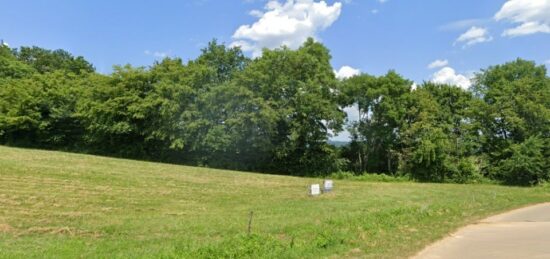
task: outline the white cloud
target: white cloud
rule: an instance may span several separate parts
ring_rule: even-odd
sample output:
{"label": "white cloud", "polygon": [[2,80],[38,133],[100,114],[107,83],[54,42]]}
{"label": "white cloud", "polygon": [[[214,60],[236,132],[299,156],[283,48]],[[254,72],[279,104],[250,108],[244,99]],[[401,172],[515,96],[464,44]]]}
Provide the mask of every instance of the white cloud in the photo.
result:
{"label": "white cloud", "polygon": [[471,28],[461,35],[458,38],[455,42],[455,44],[458,43],[465,43],[464,47],[474,45],[480,43],[492,41],[493,39],[489,34],[487,29],[485,28],[473,26]]}
{"label": "white cloud", "polygon": [[379,12],[379,10],[378,9],[375,9],[371,10],[371,13],[374,14],[378,14]]}
{"label": "white cloud", "polygon": [[338,71],[334,71],[336,78],[341,80],[349,78],[360,74],[361,73],[360,70],[353,68],[349,66],[342,66]]}
{"label": "white cloud", "polygon": [[164,58],[168,56],[168,53],[164,52],[160,52],[156,51],[153,52],[148,50],[145,50],[144,53],[145,54],[149,56],[153,56],[159,58]]}
{"label": "white cloud", "polygon": [[455,85],[460,87],[464,89],[468,89],[472,84],[471,80],[468,77],[461,74],[457,74],[455,70],[453,68],[449,67],[445,67],[440,70],[436,72],[432,75],[432,77],[431,81],[435,83]]}
{"label": "white cloud", "polygon": [[346,111],[348,121],[353,122],[359,121],[359,109],[358,104],[353,104],[355,105],[349,106],[344,108],[345,113]]}
{"label": "white cloud", "polygon": [[448,60],[440,60],[438,59],[434,61],[428,65],[428,68],[431,69],[443,67],[447,66],[449,64]]}
{"label": "white cloud", "polygon": [[271,0],[265,6],[265,12],[253,11],[250,14],[259,16],[257,21],[250,25],[241,25],[234,33],[232,46],[240,46],[245,51],[252,51],[254,56],[260,56],[262,48],[275,48],[285,45],[290,48],[294,49],[299,47],[308,37],[317,37],[317,33],[329,27],[339,18],[341,11],[342,3],[337,2],[330,6],[324,1],[317,2],[313,0],[288,0],[283,4],[276,0]]}
{"label": "white cloud", "polygon": [[545,61],[545,63],[550,64],[550,59],[549,59]]}
{"label": "white cloud", "polygon": [[481,24],[485,24],[489,22],[489,20],[485,19],[463,19],[465,20],[460,20],[451,22],[438,27],[439,30],[446,31],[461,30],[472,27],[473,26]]}
{"label": "white cloud", "polygon": [[413,91],[417,89],[418,88],[418,84],[416,82],[413,82],[412,86],[411,84],[411,90]]}
{"label": "white cloud", "polygon": [[389,0],[378,0],[378,2],[382,4],[388,1]]}
{"label": "white cloud", "polygon": [[526,35],[533,34],[541,32],[542,33],[550,33],[550,26],[546,24],[541,24],[534,22],[526,22],[528,23],[524,23],[517,27],[510,29],[505,30],[502,35],[502,36],[506,36],[513,37]]}
{"label": "white cloud", "polygon": [[495,15],[494,17],[496,21],[506,20],[518,25],[516,27],[505,30],[502,35],[505,36],[511,37],[527,35],[537,33],[550,33],[550,0],[508,0]]}
{"label": "white cloud", "polygon": [[[348,123],[351,123],[359,121],[359,113],[358,104],[353,104],[355,105],[348,106],[343,109],[347,116]],[[341,132],[336,135],[331,136],[331,140],[336,141],[350,141],[351,137],[350,133],[347,129],[343,129],[345,130]],[[331,135],[332,134],[334,132],[330,131]]]}
{"label": "white cloud", "polygon": [[[359,69],[356,69],[349,66],[342,66],[339,70],[334,72],[337,78],[341,80],[355,76],[361,73]],[[344,108],[344,112],[347,114],[347,118],[349,122],[355,122],[359,120],[359,115],[358,104],[353,104],[355,105],[349,106]],[[351,136],[348,130],[344,130],[344,131],[340,133],[336,136],[332,138],[332,140],[345,141],[349,141]]]}
{"label": "white cloud", "polygon": [[251,10],[249,13],[249,15],[259,18],[260,18],[265,14],[262,11],[258,10]]}

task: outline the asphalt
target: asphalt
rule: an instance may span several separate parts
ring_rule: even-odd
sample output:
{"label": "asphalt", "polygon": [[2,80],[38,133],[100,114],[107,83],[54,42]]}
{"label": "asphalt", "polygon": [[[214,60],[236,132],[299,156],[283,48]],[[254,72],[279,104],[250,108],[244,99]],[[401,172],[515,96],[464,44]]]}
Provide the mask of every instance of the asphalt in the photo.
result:
{"label": "asphalt", "polygon": [[512,211],[491,217],[472,225],[467,226],[459,230],[448,237],[429,246],[412,258],[419,259],[437,259],[441,258],[450,259],[458,258],[462,259],[493,258],[512,258],[517,259],[532,258],[536,259],[541,258],[550,258],[550,203],[545,203]]}

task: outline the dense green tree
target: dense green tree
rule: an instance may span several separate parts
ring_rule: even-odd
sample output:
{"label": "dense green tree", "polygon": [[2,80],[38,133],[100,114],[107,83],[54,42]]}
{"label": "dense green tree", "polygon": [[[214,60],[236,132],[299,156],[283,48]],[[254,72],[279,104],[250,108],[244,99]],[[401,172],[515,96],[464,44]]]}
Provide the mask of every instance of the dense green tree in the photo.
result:
{"label": "dense green tree", "polygon": [[125,66],[115,66],[113,74],[109,77],[99,78],[88,96],[79,107],[79,113],[85,122],[87,131],[86,138],[94,152],[98,152],[106,154],[146,158],[158,150],[154,144],[149,145],[145,131],[152,117],[147,113],[150,104],[147,98],[148,94],[153,91],[153,86],[150,73],[143,68],[135,68],[127,65]]}
{"label": "dense green tree", "polygon": [[331,130],[336,131],[341,130],[345,115],[338,105],[335,94],[337,82],[330,64],[330,52],[323,46],[310,39],[301,47],[295,51],[285,48],[273,50],[264,50],[262,57],[254,60],[250,64],[236,81],[240,85],[244,86],[264,100],[270,109],[274,110],[277,116],[273,129],[266,130],[274,133],[269,137],[273,147],[273,159],[269,170],[297,174],[320,173],[332,170],[336,164],[335,157],[335,151],[326,143]]}
{"label": "dense green tree", "polygon": [[76,113],[77,106],[87,88],[94,84],[87,76],[56,72],[44,74],[36,74],[31,77],[22,79],[11,79],[4,82],[4,86],[0,86],[0,129],[3,133],[3,137],[7,143],[29,146],[40,146],[50,148],[58,148],[67,149],[82,144],[83,126]]}
{"label": "dense green tree", "polygon": [[[476,76],[474,90],[476,95],[482,100],[474,109],[478,111],[475,118],[483,137],[482,155],[488,160],[488,165],[484,170],[494,177],[510,180],[508,172],[516,172],[518,168],[505,168],[514,164],[502,161],[514,161],[514,157],[519,156],[523,153],[544,154],[543,150],[533,150],[527,151],[524,142],[533,137],[541,138],[539,140],[530,139],[530,143],[547,143],[550,136],[550,80],[547,76],[547,72],[545,66],[538,66],[533,62],[518,59],[518,60],[501,65],[490,67]],[[527,176],[524,178],[515,176],[515,179],[531,179]],[[547,176],[550,172],[546,169],[543,173]],[[517,182],[525,184],[529,182]],[[529,174],[528,170],[523,173]],[[547,162],[549,157],[545,157]]]}
{"label": "dense green tree", "polygon": [[472,94],[456,86],[425,83],[411,93],[405,122],[402,128],[403,135],[402,139],[403,149],[400,153],[401,157],[400,165],[403,173],[409,174],[414,178],[425,181],[456,182],[467,182],[479,177],[478,166],[473,156],[477,148],[476,137],[477,133],[471,123],[469,107],[472,100]]}
{"label": "dense green tree", "polygon": [[206,129],[197,140],[197,150],[199,164],[215,167],[244,170],[266,170],[265,165],[270,162],[272,146],[270,139],[274,123],[277,117],[275,111],[271,109],[263,99],[255,96],[253,92],[246,88],[232,83],[224,83],[201,97],[201,101],[208,104],[201,109],[201,119]]}
{"label": "dense green tree", "polygon": [[20,62],[10,49],[4,45],[0,45],[0,80],[4,80],[8,78],[20,78],[27,77],[31,75],[35,72],[33,68],[22,62]]}
{"label": "dense green tree", "polygon": [[349,79],[343,82],[342,90],[342,103],[345,107],[356,103],[358,106],[360,117],[358,122],[353,124],[351,131],[356,133],[353,141],[360,143],[366,146],[366,152],[358,156],[361,169],[371,172],[388,173],[395,173],[398,168],[401,132],[401,127],[405,118],[407,103],[411,90],[412,82],[405,79],[393,71],[389,71],[385,76],[376,77],[365,75],[357,76]]}
{"label": "dense green tree", "polygon": [[[471,182],[482,175],[508,183],[531,185],[550,180],[550,80],[545,67],[520,59],[506,64],[490,67],[477,75],[473,90],[464,90],[456,86],[424,83],[415,90],[411,89],[412,82],[392,71],[382,76],[359,75],[343,81],[336,81],[330,62],[330,52],[321,44],[309,39],[297,51],[286,48],[264,50],[261,57],[249,59],[240,50],[212,41],[197,58],[184,63],[180,58],[166,58],[148,67],[116,66],[110,75],[97,74],[90,63],[63,50],[52,51],[36,47],[12,49],[0,45],[0,144],[58,149],[223,168],[302,175],[318,175],[344,169],[406,175],[422,181],[457,182]],[[328,138],[342,129],[345,119],[343,107],[358,106],[360,119],[347,125],[353,139],[349,145],[339,149],[328,144]]]}
{"label": "dense green tree", "polygon": [[93,66],[81,56],[75,57],[67,51],[59,49],[52,51],[34,46],[32,47],[21,47],[19,50],[15,49],[14,53],[17,59],[29,65],[41,73],[51,72],[57,70],[65,70],[77,74],[89,72],[93,72],[94,70]]}
{"label": "dense green tree", "polygon": [[209,43],[207,47],[203,49],[201,55],[192,63],[203,65],[209,69],[211,73],[208,79],[210,83],[217,84],[227,82],[232,79],[235,74],[243,70],[250,61],[247,57],[245,57],[240,48],[235,47],[229,48],[222,44],[218,44],[216,40],[214,40]]}
{"label": "dense green tree", "polygon": [[510,145],[504,152],[509,155],[507,158],[497,162],[495,167],[499,177],[508,183],[512,184],[531,185],[550,180],[550,167],[548,161],[548,153],[550,146],[548,139],[544,139],[539,136],[532,136],[520,143]]}

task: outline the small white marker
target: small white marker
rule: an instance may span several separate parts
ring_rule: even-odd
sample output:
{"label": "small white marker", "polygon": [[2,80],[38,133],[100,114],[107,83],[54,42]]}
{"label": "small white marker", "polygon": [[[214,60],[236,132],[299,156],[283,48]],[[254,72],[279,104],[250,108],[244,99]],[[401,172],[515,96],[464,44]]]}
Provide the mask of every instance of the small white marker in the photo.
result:
{"label": "small white marker", "polygon": [[312,184],[310,187],[310,195],[313,196],[317,196],[321,194],[320,185],[318,184]]}
{"label": "small white marker", "polygon": [[324,180],[323,187],[324,187],[323,190],[325,192],[329,192],[333,190],[333,180]]}

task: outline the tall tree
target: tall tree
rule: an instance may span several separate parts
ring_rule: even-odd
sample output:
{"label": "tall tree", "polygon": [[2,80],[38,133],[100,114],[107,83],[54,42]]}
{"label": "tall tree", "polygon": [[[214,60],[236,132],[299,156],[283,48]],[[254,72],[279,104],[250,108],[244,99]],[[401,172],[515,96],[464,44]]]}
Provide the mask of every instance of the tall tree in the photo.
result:
{"label": "tall tree", "polygon": [[407,173],[414,178],[425,181],[454,182],[467,182],[475,179],[478,175],[476,162],[473,156],[477,148],[475,139],[478,133],[473,126],[469,114],[469,110],[473,95],[457,86],[425,83],[411,93],[408,106],[406,119],[402,129],[402,143],[404,148],[401,153],[401,161],[400,165],[403,173]]}
{"label": "tall tree", "polygon": [[344,114],[338,105],[335,94],[337,82],[330,64],[330,55],[328,50],[321,44],[310,39],[301,47],[295,51],[285,48],[273,50],[264,50],[262,57],[253,61],[237,79],[237,84],[245,86],[264,100],[267,104],[277,115],[276,121],[272,128],[266,131],[274,133],[269,137],[273,147],[273,158],[270,171],[290,172],[296,174],[321,173],[332,170],[335,164],[335,153],[326,142],[330,133],[329,130],[340,131],[343,123]]}
{"label": "tall tree", "polygon": [[20,78],[27,77],[31,75],[35,72],[33,68],[23,62],[19,61],[12,51],[8,47],[4,45],[0,45],[0,80],[3,80],[7,78]]}
{"label": "tall tree", "polygon": [[[490,67],[476,76],[474,88],[475,94],[484,101],[477,106],[478,113],[476,119],[484,138],[483,147],[483,152],[488,160],[488,167],[484,170],[495,177],[511,182],[515,182],[519,179],[529,179],[533,177],[512,177],[504,172],[516,171],[509,168],[513,163],[506,162],[516,160],[515,156],[520,154],[523,149],[518,146],[531,138],[537,138],[529,141],[536,143],[544,143],[540,145],[536,145],[531,148],[541,147],[538,151],[534,150],[529,152],[539,154],[545,154],[549,143],[550,133],[550,80],[547,76],[547,72],[545,66],[538,66],[533,62],[519,59],[505,64]],[[543,167],[545,177],[536,177],[528,183],[535,183],[550,178],[550,173],[548,169],[548,162]],[[528,174],[534,173],[526,170],[522,173]],[[517,182],[521,184],[529,184],[526,182]]]}
{"label": "tall tree", "polygon": [[52,51],[34,46],[32,47],[22,47],[18,50],[14,50],[14,53],[17,59],[29,65],[41,73],[51,72],[55,70],[63,70],[78,74],[82,72],[93,72],[94,70],[93,66],[81,56],[75,57],[67,51],[60,49]]}
{"label": "tall tree", "polygon": [[351,131],[355,132],[353,141],[363,143],[366,147],[366,152],[362,155],[358,157],[363,165],[360,169],[372,172],[396,173],[398,166],[398,155],[400,148],[399,144],[401,135],[400,128],[404,120],[406,111],[407,99],[410,93],[412,82],[405,79],[393,71],[389,71],[386,75],[378,77],[374,77],[367,75],[363,75],[352,78],[344,82],[341,90],[344,97],[342,98],[344,106],[357,104],[358,106],[360,117],[358,122],[352,125]]}

